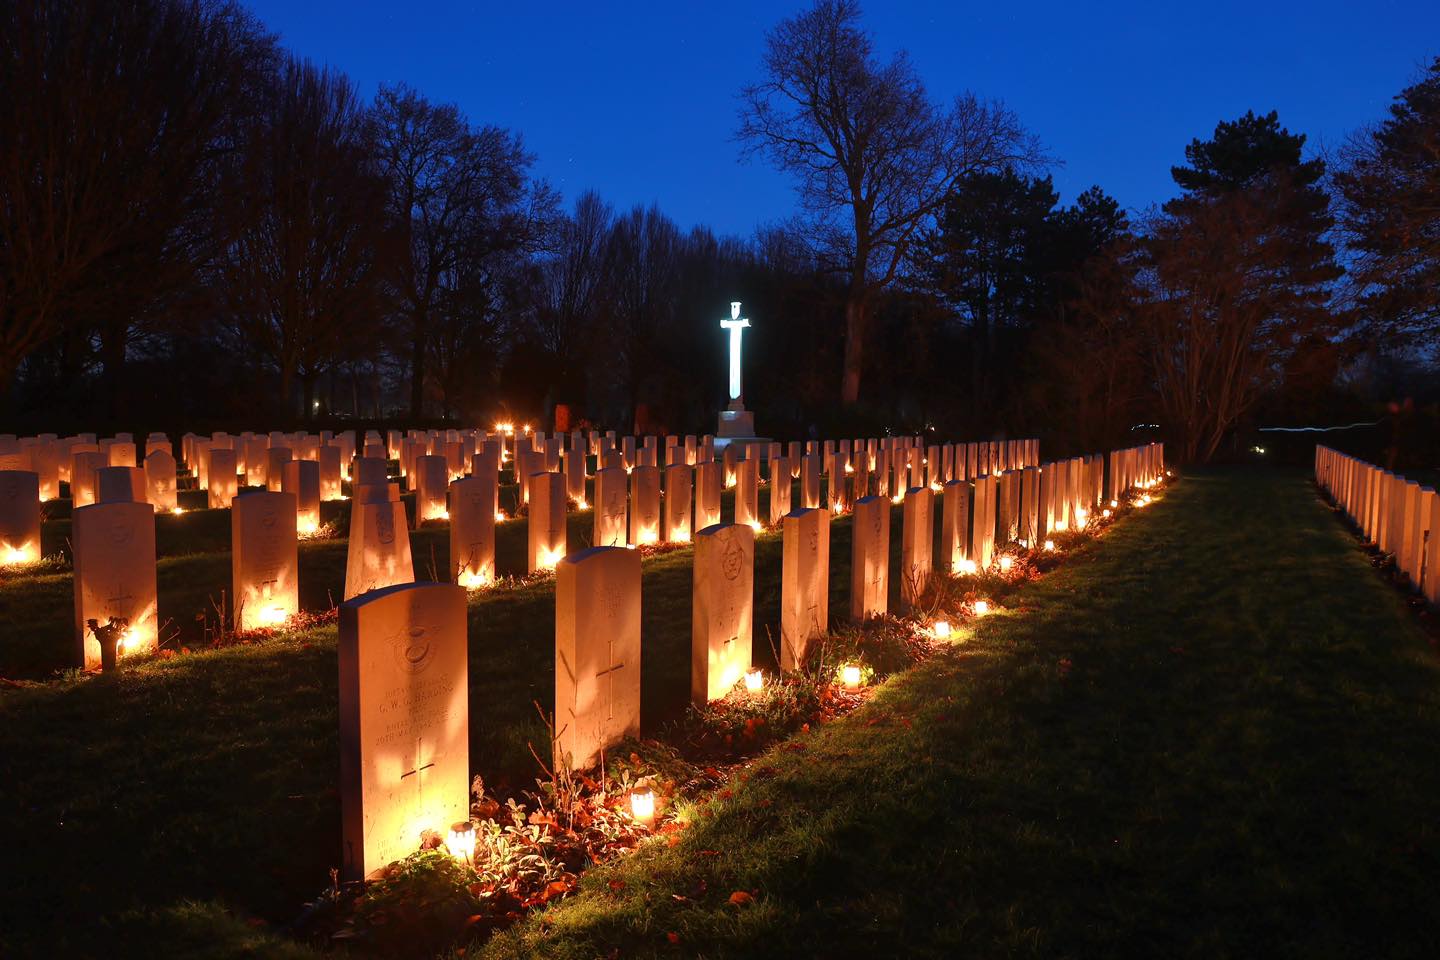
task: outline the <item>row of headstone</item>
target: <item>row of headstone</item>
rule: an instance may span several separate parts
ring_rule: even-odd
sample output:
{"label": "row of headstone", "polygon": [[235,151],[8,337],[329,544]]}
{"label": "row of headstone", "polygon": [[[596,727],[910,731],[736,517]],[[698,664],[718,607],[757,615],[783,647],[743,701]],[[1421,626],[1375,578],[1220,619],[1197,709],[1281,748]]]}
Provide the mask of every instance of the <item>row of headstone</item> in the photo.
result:
{"label": "row of headstone", "polygon": [[1440,497],[1434,489],[1328,447],[1317,445],[1314,466],[1316,481],[1355,524],[1366,542],[1372,544],[1382,553],[1393,555],[1397,572],[1432,603],[1440,604]]}

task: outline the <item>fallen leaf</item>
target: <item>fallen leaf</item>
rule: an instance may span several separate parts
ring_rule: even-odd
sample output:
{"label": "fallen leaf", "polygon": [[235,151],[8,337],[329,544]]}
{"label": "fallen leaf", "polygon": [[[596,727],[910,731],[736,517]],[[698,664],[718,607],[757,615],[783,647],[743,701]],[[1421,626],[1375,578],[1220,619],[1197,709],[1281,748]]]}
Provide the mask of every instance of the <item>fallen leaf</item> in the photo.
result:
{"label": "fallen leaf", "polygon": [[667,932],[666,936],[669,943],[673,945],[678,945],[681,941],[680,937],[677,932]]}
{"label": "fallen leaf", "polygon": [[733,892],[729,898],[729,903],[738,906],[746,906],[753,902],[753,897],[749,892],[741,890]]}

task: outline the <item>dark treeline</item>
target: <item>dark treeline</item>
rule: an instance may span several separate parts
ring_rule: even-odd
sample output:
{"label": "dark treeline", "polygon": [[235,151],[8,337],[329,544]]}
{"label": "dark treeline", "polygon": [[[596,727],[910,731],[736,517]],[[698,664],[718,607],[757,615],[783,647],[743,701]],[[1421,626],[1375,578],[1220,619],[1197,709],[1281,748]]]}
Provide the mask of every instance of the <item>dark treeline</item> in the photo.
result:
{"label": "dark treeline", "polygon": [[1157,209],[1128,214],[1098,186],[1062,205],[1047,172],[1053,159],[1004,104],[967,95],[936,102],[903,56],[879,60],[853,2],[826,0],[772,29],[760,53],[760,80],[740,91],[740,149],[795,175],[800,214],[743,239],[680,227],[658,208],[615,209],[597,192],[564,201],[536,173],[520,132],[486,125],[403,85],[384,86],[367,102],[345,76],[287,53],[241,6],[207,0],[0,1],[0,430],[199,429],[378,420],[485,422],[502,414],[547,423],[561,403],[581,422],[627,429],[707,432],[724,401],[725,339],[718,325],[732,299],[745,302],[747,398],[765,431],[780,436],[934,429],[954,436],[1041,435],[1056,454],[1163,436],[1184,461],[1229,455],[1262,423],[1323,423],[1385,415],[1434,417],[1433,364],[1440,314],[1440,60],[1398,96],[1388,117],[1331,156],[1316,155],[1272,113],[1246,114],[1191,142],[1173,173],[1179,196]]}

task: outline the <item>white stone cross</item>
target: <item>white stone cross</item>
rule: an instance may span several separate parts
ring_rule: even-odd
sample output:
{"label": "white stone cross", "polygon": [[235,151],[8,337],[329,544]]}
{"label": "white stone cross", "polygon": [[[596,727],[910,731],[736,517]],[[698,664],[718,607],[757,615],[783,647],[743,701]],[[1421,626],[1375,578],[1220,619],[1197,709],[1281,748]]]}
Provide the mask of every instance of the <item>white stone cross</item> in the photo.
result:
{"label": "white stone cross", "polygon": [[748,319],[740,317],[741,302],[731,302],[731,320],[722,320],[721,325],[722,329],[728,330],[730,335],[729,354],[729,396],[732,401],[741,399],[741,340],[744,329],[750,326]]}

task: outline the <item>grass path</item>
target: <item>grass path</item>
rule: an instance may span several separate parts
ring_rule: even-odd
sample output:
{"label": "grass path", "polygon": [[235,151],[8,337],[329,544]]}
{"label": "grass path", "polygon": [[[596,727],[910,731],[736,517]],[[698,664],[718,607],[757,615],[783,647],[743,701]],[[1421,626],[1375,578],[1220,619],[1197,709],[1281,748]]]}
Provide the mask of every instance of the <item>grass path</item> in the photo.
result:
{"label": "grass path", "polygon": [[[485,956],[1085,956],[1440,956],[1434,905],[1440,901],[1440,667],[1404,603],[1371,569],[1359,547],[1299,474],[1217,472],[1194,476],[1025,594],[1025,607],[985,620],[974,640],[888,684],[864,710],[762,758],[749,781],[700,811],[676,847],[659,845],[613,869],[587,874],[580,895],[486,946]],[[754,896],[747,906],[729,902],[737,890]]]}

